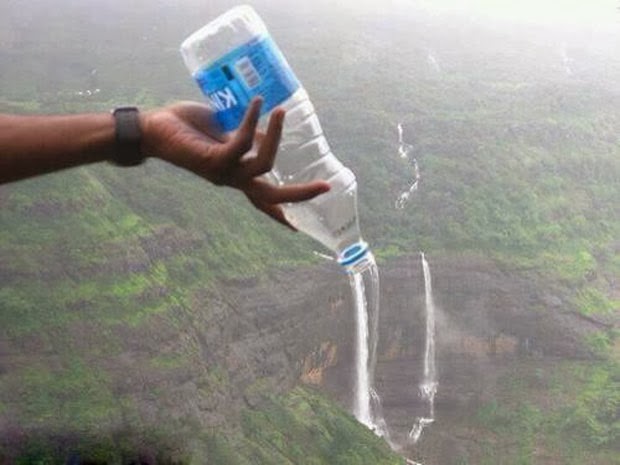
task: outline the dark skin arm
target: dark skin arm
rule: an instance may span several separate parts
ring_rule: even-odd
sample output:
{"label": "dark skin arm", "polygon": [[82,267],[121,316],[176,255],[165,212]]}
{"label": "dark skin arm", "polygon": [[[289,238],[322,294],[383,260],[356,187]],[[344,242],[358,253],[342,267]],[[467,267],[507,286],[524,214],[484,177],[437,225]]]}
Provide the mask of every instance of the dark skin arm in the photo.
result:
{"label": "dark skin arm", "polygon": [[84,164],[92,163],[106,160],[114,149],[114,121],[112,115],[104,113],[61,116],[27,116],[0,114],[0,184]]}
{"label": "dark skin arm", "polygon": [[[292,227],[284,216],[280,204],[308,200],[329,190],[329,185],[321,181],[295,185],[276,186],[262,178],[273,166],[283,127],[284,112],[281,108],[273,111],[265,134],[257,132],[261,100],[256,98],[251,104],[239,129],[232,135],[223,135],[216,130],[211,110],[204,105],[191,102],[181,103],[140,114],[140,123],[143,135],[141,148],[143,155],[162,159],[194,173],[217,185],[226,185],[242,191],[255,207],[287,226]],[[77,166],[109,160],[115,149],[114,120],[110,113],[58,116],[34,116],[0,115],[0,184]]]}

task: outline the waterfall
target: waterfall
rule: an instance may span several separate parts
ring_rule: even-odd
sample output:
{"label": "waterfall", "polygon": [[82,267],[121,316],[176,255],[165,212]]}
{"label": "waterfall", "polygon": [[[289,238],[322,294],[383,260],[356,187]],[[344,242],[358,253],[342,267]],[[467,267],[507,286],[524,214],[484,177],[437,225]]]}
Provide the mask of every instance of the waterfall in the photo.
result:
{"label": "waterfall", "polygon": [[413,149],[413,146],[404,142],[403,137],[403,128],[402,123],[397,124],[398,138],[398,145],[399,143],[398,151],[399,157],[411,165],[412,175],[412,180],[408,188],[400,194],[395,203],[395,207],[398,209],[403,209],[408,201],[411,194],[417,190],[420,178],[420,172],[418,164],[415,158],[410,159],[409,154]]}
{"label": "waterfall", "polygon": [[362,423],[389,442],[388,430],[382,412],[381,399],[374,386],[374,378],[377,354],[379,307],[379,274],[374,258],[370,253],[369,259],[370,265],[362,271],[350,274],[349,277],[352,290],[355,309],[355,324],[356,328],[355,349],[355,378],[353,412],[354,416]]}
{"label": "waterfall", "polygon": [[435,340],[435,307],[433,298],[430,268],[423,252],[420,252],[423,270],[425,289],[425,342],[423,379],[418,388],[420,396],[428,405],[428,416],[417,418],[409,433],[409,437],[414,444],[419,440],[425,427],[434,422],[434,400],[438,386],[436,367]]}
{"label": "waterfall", "polygon": [[356,346],[354,402],[353,411],[356,418],[363,424],[372,429],[374,425],[372,421],[370,409],[370,385],[368,347],[368,315],[366,310],[365,287],[361,273],[352,273],[350,277],[354,298],[356,325],[356,337],[355,342]]}
{"label": "waterfall", "polygon": [[563,43],[560,48],[560,54],[562,63],[566,76],[570,76],[574,75],[572,67],[574,60],[569,57],[567,51],[567,47],[565,43]]}
{"label": "waterfall", "polygon": [[436,73],[440,73],[441,69],[437,59],[433,52],[431,50],[427,50],[427,63],[430,68]]}

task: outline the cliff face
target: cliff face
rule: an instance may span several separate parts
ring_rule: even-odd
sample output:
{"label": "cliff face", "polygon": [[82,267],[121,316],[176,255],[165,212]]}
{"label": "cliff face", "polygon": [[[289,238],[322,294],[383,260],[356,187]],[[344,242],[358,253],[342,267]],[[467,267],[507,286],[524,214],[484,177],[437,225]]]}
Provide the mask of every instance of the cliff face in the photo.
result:
{"label": "cliff face", "polygon": [[[558,382],[556,369],[566,362],[592,361],[597,357],[585,341],[602,329],[610,327],[614,323],[582,316],[572,308],[570,291],[531,272],[526,274],[499,269],[492,261],[472,256],[453,256],[429,257],[436,310],[436,363],[439,385],[435,401],[435,422],[424,430],[421,441],[414,445],[408,436],[416,417],[429,417],[429,404],[421,398],[418,387],[423,377],[425,329],[425,297],[423,273],[419,256],[415,255],[391,262],[381,267],[381,299],[376,387],[380,395],[392,442],[406,454],[429,463],[453,464],[467,459],[477,464],[483,455],[485,441],[476,425],[480,412],[490,405],[503,405],[516,412],[523,401],[549,408],[556,404],[553,384]],[[351,407],[352,353],[352,331],[340,342],[322,338],[311,359],[303,365],[302,379],[320,385],[346,406]],[[344,310],[332,316],[332,321],[348,331],[354,315],[350,303],[346,301]],[[347,299],[346,282],[342,283],[333,299]],[[548,463],[538,457],[537,463]]]}
{"label": "cliff face", "polygon": [[[174,305],[174,291],[161,284],[146,292],[171,301],[164,311],[149,310],[121,324],[115,321],[106,326],[96,319],[69,321],[62,332],[52,326],[43,331],[12,336],[8,331],[2,339],[0,428],[11,435],[43,428],[53,431],[74,431],[77,412],[93,410],[99,412],[86,417],[85,424],[96,423],[99,428],[142,430],[163,425],[173,425],[181,442],[198,430],[236,431],[243,410],[260,408],[267,396],[285,393],[299,382],[319,389],[350,411],[354,373],[354,314],[348,280],[334,263],[319,266],[273,271],[256,278],[228,280],[216,286],[193,287],[180,303]],[[529,376],[562,360],[590,360],[593,356],[583,339],[610,323],[582,317],[571,309],[569,292],[535,277],[500,269],[492,262],[476,256],[427,256],[431,268],[437,315],[437,365],[439,381],[435,423],[426,429],[421,442],[413,446],[406,437],[416,417],[427,415],[428,405],[420,399],[417,388],[423,372],[424,338],[424,279],[418,254],[380,265],[381,287],[378,359],[376,382],[393,443],[403,448],[405,454],[429,459],[431,463],[451,463],[479,447],[468,421],[487,403],[503,399],[505,376],[522,372],[526,389],[539,389],[541,396],[547,386],[545,375]],[[163,230],[157,244],[146,244],[144,267],[152,266],[148,250],[165,251],[167,234]],[[89,301],[83,301],[73,312],[89,312]],[[181,248],[189,253],[196,244],[188,239]],[[50,405],[41,405],[36,397],[45,392]],[[70,380],[57,386],[55,379]],[[80,386],[71,386],[72,375]]]}
{"label": "cliff face", "polygon": [[[490,260],[472,256],[429,257],[437,315],[436,343],[439,390],[436,398],[437,422],[425,434],[446,430],[444,420],[457,416],[466,416],[487,403],[501,397],[500,379],[526,365],[542,367],[566,360],[593,360],[594,354],[585,339],[610,323],[582,316],[573,310],[568,291],[540,277],[502,270]],[[280,387],[300,381],[326,391],[347,409],[352,405],[354,317],[348,280],[332,264],[300,271],[280,272],[251,281],[229,282],[222,290],[228,310],[219,316],[217,324],[205,321],[196,332],[204,341],[204,358],[216,360],[225,367],[240,392],[253,380],[262,379]],[[396,443],[407,444],[406,436],[415,418],[426,414],[427,405],[420,400],[417,387],[422,378],[425,334],[424,280],[419,256],[415,255],[380,266],[381,284],[378,360],[376,382],[390,430]]]}
{"label": "cliff face", "polygon": [[[435,402],[435,422],[424,431],[421,441],[414,446],[407,436],[417,416],[428,416],[428,404],[420,398],[418,387],[423,374],[425,330],[425,289],[420,256],[413,255],[380,266],[381,296],[376,387],[380,395],[392,442],[410,456],[422,457],[430,463],[458,463],[459,457],[480,457],[483,452],[474,426],[476,415],[486,406],[497,402],[514,407],[522,396],[532,396],[530,400],[547,405],[553,404],[553,370],[564,362],[592,361],[597,357],[585,340],[614,323],[583,316],[573,309],[570,291],[531,272],[523,273],[501,269],[492,261],[474,256],[429,256],[437,320],[436,346],[439,387]],[[350,411],[353,402],[354,356],[354,314],[348,280],[333,264],[301,270],[278,272],[252,280],[229,282],[220,291],[226,297],[226,311],[220,314],[216,326],[211,319],[196,326],[196,334],[203,342],[205,359],[213,360],[228,372],[234,391],[229,396],[243,398],[246,404],[256,405],[261,402],[252,396],[252,387],[257,381],[275,391],[299,382],[317,387]]]}

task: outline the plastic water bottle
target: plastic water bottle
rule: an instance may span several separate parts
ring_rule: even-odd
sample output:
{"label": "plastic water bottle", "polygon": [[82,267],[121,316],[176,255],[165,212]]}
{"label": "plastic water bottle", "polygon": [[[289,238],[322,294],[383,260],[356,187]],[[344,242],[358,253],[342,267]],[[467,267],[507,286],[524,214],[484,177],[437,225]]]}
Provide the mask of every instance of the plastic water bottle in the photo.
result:
{"label": "plastic water bottle", "polygon": [[325,138],[314,108],[307,94],[269,34],[265,25],[256,12],[250,6],[238,6],[221,15],[188,37],[181,45],[181,53],[187,67],[205,95],[222,129],[227,132],[237,129],[252,98],[262,95],[261,122],[278,106],[286,110],[285,124],[274,168],[267,176],[270,181],[281,185],[325,179],[331,186],[331,190],[309,201],[284,205],[285,216],[296,228],[317,240],[335,253],[339,263],[350,273],[365,268],[370,256],[367,243],[361,238],[357,209],[357,185],[355,175],[334,156]]}

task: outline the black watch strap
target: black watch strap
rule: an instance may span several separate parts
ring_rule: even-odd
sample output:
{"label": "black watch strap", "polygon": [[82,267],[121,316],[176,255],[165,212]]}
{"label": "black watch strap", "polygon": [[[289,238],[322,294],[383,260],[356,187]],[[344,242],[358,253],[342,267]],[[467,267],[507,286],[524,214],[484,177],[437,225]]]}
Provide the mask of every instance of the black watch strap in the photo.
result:
{"label": "black watch strap", "polygon": [[142,135],[139,120],[139,110],[135,107],[126,106],[116,108],[112,111],[115,121],[115,139],[116,143],[115,150],[112,161],[118,165],[123,166],[133,166],[141,164],[144,160],[143,156],[140,149]]}

